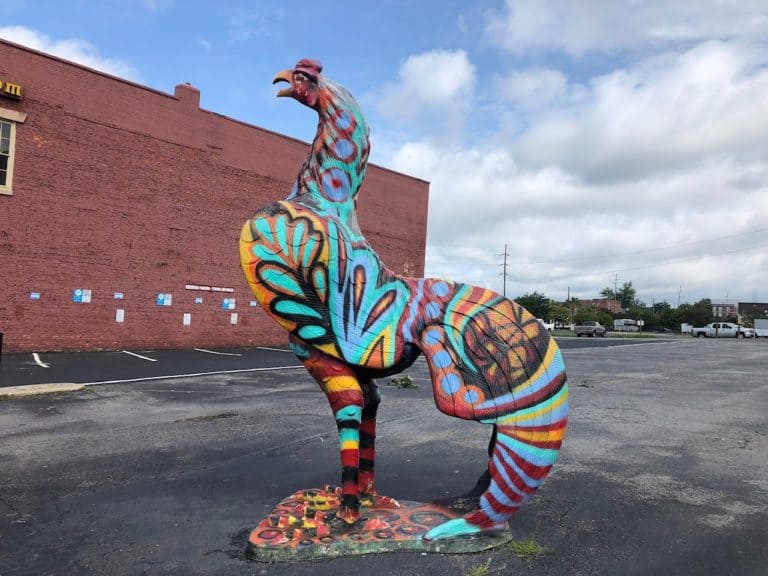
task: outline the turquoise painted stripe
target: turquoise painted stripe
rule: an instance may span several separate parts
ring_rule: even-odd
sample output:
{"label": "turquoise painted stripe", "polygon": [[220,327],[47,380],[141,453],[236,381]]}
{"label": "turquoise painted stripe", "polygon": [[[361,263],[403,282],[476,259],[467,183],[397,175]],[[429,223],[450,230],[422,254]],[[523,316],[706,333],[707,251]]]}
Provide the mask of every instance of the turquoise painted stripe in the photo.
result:
{"label": "turquoise painted stripe", "polygon": [[[473,317],[473,313],[464,317],[460,325],[452,328],[446,327],[445,333],[454,350],[461,358],[465,366],[477,372],[475,364],[470,360],[465,351],[463,341],[459,341],[455,335],[462,333],[465,325]],[[464,302],[463,297],[471,291],[471,287],[465,284],[464,287],[459,289],[454,295],[447,305],[444,313],[446,317],[454,313],[453,310],[456,306],[458,301],[459,304]]]}
{"label": "turquoise painted stripe", "polygon": [[278,293],[287,293],[293,295],[303,295],[302,289],[296,280],[290,275],[282,271],[272,269],[262,270],[261,275],[264,280],[273,286]]}
{"label": "turquoise painted stripe", "polygon": [[265,218],[261,218],[257,220],[256,219],[255,224],[256,228],[260,235],[264,237],[269,243],[273,243],[274,239],[272,230],[270,226],[270,221]]}
{"label": "turquoise painted stripe", "polygon": [[348,441],[359,442],[359,430],[356,428],[341,428],[339,431],[339,439],[341,443]]}
{"label": "turquoise painted stripe", "polygon": [[275,230],[278,242],[282,249],[286,254],[286,256],[288,252],[287,247],[288,236],[287,238],[286,220],[285,216],[280,218],[275,221]]}
{"label": "turquoise painted stripe", "polygon": [[490,494],[494,496],[494,497],[501,505],[513,507],[519,507],[521,502],[514,501],[500,488],[495,480],[493,480],[489,489]]}
{"label": "turquoise painted stripe", "polygon": [[514,492],[524,498],[525,494],[516,486],[514,484],[503,465],[502,460],[495,453],[492,458],[497,469],[499,473],[502,477],[506,485]]}
{"label": "turquoise painted stripe", "polygon": [[254,244],[252,248],[252,252],[258,260],[264,260],[272,262],[284,262],[283,258],[280,254],[275,252],[268,247],[260,244]]}
{"label": "turquoise painted stripe", "polygon": [[298,334],[301,339],[309,340],[322,337],[328,332],[324,327],[320,326],[312,325],[303,326],[298,330]]}
{"label": "turquoise painted stripe", "polygon": [[351,405],[353,406],[347,406],[337,411],[334,417],[336,421],[343,420],[354,420],[361,421],[362,417],[362,407]]}
{"label": "turquoise painted stripe", "polygon": [[[532,478],[523,470],[510,458],[505,453],[504,455],[503,448],[500,452],[502,461],[511,467],[517,475],[530,487],[537,488],[544,482],[544,478],[537,480]],[[515,488],[515,491],[521,495],[524,495],[524,493]]]}
{"label": "turquoise painted stripe", "polygon": [[321,269],[316,269],[313,274],[314,274],[314,282],[319,294],[321,301],[325,301],[326,297],[326,292],[327,288],[325,282],[325,276]]}
{"label": "turquoise painted stripe", "polygon": [[284,315],[304,315],[313,317],[318,319],[322,319],[321,314],[311,307],[292,300],[281,300],[275,304],[274,309]]}
{"label": "turquoise painted stripe", "polygon": [[[554,465],[560,450],[550,449],[538,448],[499,433],[497,440],[503,444],[512,451],[534,465],[544,467]],[[510,463],[514,466],[514,462]]]}
{"label": "turquoise painted stripe", "polygon": [[503,515],[500,513],[495,512],[487,498],[487,497],[484,493],[480,500],[479,505],[479,509],[489,517],[493,521],[496,523],[500,523],[505,521],[509,519],[507,515]]}
{"label": "turquoise painted stripe", "polygon": [[420,279],[417,285],[416,295],[411,302],[409,313],[407,318],[403,324],[402,334],[406,342],[411,343],[414,341],[412,331],[413,324],[417,317],[418,313],[418,307],[424,295],[423,286],[424,288],[425,279]]}
{"label": "turquoise painted stripe", "polygon": [[310,259],[314,255],[315,245],[317,242],[314,238],[310,237],[307,240],[302,260],[302,267],[305,269],[309,267]]}

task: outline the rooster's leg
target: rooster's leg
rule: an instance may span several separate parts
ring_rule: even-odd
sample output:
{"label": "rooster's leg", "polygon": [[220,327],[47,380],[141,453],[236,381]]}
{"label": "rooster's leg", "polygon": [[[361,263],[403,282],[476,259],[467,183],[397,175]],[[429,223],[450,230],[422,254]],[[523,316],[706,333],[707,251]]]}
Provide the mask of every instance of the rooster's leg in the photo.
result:
{"label": "rooster's leg", "polygon": [[362,380],[364,399],[364,404],[360,429],[360,455],[358,484],[360,496],[364,503],[369,505],[375,501],[376,494],[375,485],[375,474],[374,470],[375,458],[376,419],[380,398],[377,386],[372,379]]}
{"label": "rooster's leg", "polygon": [[[316,380],[327,397],[335,418],[338,429],[342,470],[340,507],[336,517],[349,526],[360,519],[360,495],[359,485],[361,422],[363,418],[365,401],[362,388],[353,368],[339,360],[307,346],[298,339],[291,338],[291,346],[312,376]],[[375,407],[373,414],[375,420]]]}

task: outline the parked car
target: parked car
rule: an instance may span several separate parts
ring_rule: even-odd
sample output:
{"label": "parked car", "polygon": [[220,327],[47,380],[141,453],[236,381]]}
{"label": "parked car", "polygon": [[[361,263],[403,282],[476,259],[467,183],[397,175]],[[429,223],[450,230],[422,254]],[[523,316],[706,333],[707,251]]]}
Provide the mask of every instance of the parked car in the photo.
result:
{"label": "parked car", "polygon": [[598,336],[604,337],[606,334],[606,328],[596,321],[586,321],[581,324],[574,327],[575,334],[579,337],[583,335],[587,335],[591,337]]}
{"label": "parked car", "polygon": [[543,320],[544,319],[537,318],[537,320],[542,327],[543,328],[550,333],[552,333],[555,327],[555,326],[554,322],[550,322],[548,323]]}
{"label": "parked car", "polygon": [[755,336],[754,329],[741,326],[737,324],[728,322],[715,322],[702,327],[693,327],[690,332],[691,336],[696,337],[736,338],[750,338]]}

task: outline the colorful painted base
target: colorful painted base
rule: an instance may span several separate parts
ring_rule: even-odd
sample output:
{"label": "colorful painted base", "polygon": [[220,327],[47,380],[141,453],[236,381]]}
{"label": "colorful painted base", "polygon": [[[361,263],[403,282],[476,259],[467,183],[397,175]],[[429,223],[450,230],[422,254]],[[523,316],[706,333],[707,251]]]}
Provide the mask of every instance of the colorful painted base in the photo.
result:
{"label": "colorful painted base", "polygon": [[334,520],[339,503],[339,488],[327,487],[299,491],[280,502],[276,507],[249,535],[248,555],[254,560],[268,562],[285,562],[324,559],[343,556],[400,551],[415,551],[433,553],[470,553],[490,549],[509,542],[513,537],[508,529],[488,534],[474,535],[435,541],[422,540],[422,536],[431,528],[462,515],[440,505],[406,501],[396,502],[388,498],[378,498],[376,503],[369,502],[361,508],[362,519],[347,532],[338,530],[338,519]]}

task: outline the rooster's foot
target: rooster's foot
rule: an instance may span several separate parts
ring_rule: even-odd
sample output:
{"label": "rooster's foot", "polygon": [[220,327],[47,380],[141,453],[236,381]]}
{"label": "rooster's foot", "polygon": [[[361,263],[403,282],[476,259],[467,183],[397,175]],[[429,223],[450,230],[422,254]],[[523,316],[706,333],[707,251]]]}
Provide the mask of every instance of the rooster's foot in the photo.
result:
{"label": "rooster's foot", "polygon": [[369,508],[376,508],[393,509],[400,508],[400,504],[394,499],[390,497],[380,495],[375,493],[360,493],[360,500],[361,506]]}
{"label": "rooster's foot", "polygon": [[456,518],[439,525],[427,532],[422,538],[429,541],[465,536],[484,534],[492,534],[508,528],[507,523],[501,523],[480,527],[468,522],[463,518]]}

